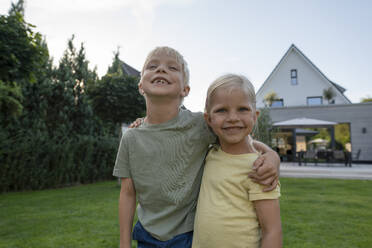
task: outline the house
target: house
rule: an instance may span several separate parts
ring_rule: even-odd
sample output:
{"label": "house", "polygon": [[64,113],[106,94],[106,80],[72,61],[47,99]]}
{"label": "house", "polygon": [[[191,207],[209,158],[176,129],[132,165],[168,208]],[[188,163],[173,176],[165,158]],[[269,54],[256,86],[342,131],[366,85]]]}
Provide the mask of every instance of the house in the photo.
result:
{"label": "house", "polygon": [[349,144],[342,149],[352,151],[352,157],[363,162],[372,162],[372,118],[372,103],[359,103],[353,104],[344,94],[346,89],[328,79],[326,75],[303,53],[293,44],[292,44],[269,76],[258,90],[256,99],[258,108],[269,107],[269,114],[274,124],[287,123],[291,123],[291,126],[282,127],[273,139],[273,144],[282,155],[295,160],[298,153],[306,148],[306,143],[308,143],[310,134],[299,130],[304,127],[308,129],[319,127],[319,125],[311,125],[312,122],[323,123],[336,123],[333,125],[323,125],[322,128],[326,128],[330,134],[332,141],[329,148],[335,150],[334,134],[335,127],[343,125],[344,129],[348,130],[350,137]]}
{"label": "house", "polygon": [[140,72],[134,68],[127,64],[123,61],[120,61],[121,66],[124,74],[128,76],[140,77]]}
{"label": "house", "polygon": [[[257,92],[257,107],[264,107],[266,102],[265,98],[270,94],[274,92],[275,96],[273,100],[269,105],[273,107],[295,106],[310,105],[339,104],[351,104],[350,100],[344,95],[345,89],[341,86],[328,79],[324,73],[320,70],[319,70],[293,43]],[[331,95],[333,95],[329,101],[324,98],[324,91],[332,91]]]}

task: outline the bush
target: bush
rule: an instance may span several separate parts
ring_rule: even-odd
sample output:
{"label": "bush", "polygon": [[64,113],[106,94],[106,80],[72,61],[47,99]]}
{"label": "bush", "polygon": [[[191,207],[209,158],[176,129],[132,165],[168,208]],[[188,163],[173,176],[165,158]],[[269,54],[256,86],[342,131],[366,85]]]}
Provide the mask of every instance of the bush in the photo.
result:
{"label": "bush", "polygon": [[97,137],[93,136],[82,135],[74,137],[51,137],[44,133],[32,132],[23,131],[12,137],[7,133],[4,132],[0,133],[0,192],[22,190],[34,190],[59,187],[79,183],[89,183],[102,180],[112,179],[112,171],[118,146],[118,139],[110,137],[100,136]]}

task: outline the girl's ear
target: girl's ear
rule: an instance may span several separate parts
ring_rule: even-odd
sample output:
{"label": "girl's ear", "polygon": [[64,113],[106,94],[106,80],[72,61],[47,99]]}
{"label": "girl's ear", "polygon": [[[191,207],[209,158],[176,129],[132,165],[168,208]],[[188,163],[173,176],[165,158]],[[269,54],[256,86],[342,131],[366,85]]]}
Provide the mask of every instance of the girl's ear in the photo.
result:
{"label": "girl's ear", "polygon": [[208,113],[204,112],[204,118],[207,124],[210,125],[210,118]]}
{"label": "girl's ear", "polygon": [[255,123],[256,123],[260,114],[260,111],[256,110],[255,116],[254,119]]}
{"label": "girl's ear", "polygon": [[190,87],[187,85],[185,86],[184,87],[184,88],[181,94],[182,98],[183,97],[189,96],[188,95],[190,91]]}

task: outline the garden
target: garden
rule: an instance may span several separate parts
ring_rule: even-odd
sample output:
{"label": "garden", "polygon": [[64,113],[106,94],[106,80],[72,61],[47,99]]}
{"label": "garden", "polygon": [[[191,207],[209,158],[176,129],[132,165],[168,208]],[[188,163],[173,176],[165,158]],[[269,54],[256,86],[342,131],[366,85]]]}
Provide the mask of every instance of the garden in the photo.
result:
{"label": "garden", "polygon": [[[117,181],[106,181],[92,184],[80,185],[65,188],[34,191],[4,193],[0,195],[0,248],[50,248],[74,247],[85,248],[118,247],[119,237],[118,210],[118,200],[120,188]],[[327,179],[307,179],[281,178],[281,185],[282,196],[280,200],[283,232],[283,247],[295,248],[346,247],[369,247],[372,242],[372,211],[371,207],[372,181]],[[136,247],[135,242],[132,247]]]}

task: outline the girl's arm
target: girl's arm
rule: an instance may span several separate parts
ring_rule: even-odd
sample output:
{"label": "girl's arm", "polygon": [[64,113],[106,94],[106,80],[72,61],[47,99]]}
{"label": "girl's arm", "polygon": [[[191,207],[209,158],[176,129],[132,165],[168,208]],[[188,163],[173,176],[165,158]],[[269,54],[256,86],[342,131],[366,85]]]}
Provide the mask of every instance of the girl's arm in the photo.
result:
{"label": "girl's arm", "polygon": [[276,188],[278,184],[279,173],[280,165],[280,158],[276,152],[269,147],[263,143],[255,140],[253,140],[253,145],[255,149],[262,153],[262,154],[254,163],[252,172],[249,173],[249,177],[255,182],[267,186],[263,191],[270,191]]}
{"label": "girl's arm", "polygon": [[255,207],[257,216],[261,227],[262,232],[261,248],[282,248],[282,233],[280,215],[280,208],[278,199],[268,200],[258,200],[253,202]]}
{"label": "girl's arm", "polygon": [[131,248],[131,235],[136,205],[136,194],[134,186],[132,179],[128,178],[121,178],[121,188],[119,202],[119,213],[120,235],[120,248]]}

